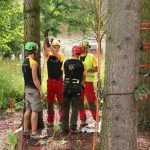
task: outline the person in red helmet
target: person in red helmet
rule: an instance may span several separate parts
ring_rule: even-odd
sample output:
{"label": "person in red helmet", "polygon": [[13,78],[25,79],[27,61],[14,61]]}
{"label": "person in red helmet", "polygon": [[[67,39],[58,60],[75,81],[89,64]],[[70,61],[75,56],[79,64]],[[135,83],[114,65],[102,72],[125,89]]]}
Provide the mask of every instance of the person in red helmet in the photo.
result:
{"label": "person in red helmet", "polygon": [[47,122],[48,127],[52,127],[53,125],[55,112],[54,114],[54,103],[55,97],[57,98],[59,106],[59,118],[61,123],[62,114],[62,110],[63,94],[63,80],[62,76],[63,74],[62,70],[61,70],[64,59],[64,55],[63,54],[59,52],[61,43],[60,42],[59,40],[53,40],[52,39],[51,44],[50,48],[46,41],[44,41],[44,51],[47,62],[48,77],[47,84],[47,100],[48,106],[47,115],[48,113],[47,120],[48,124]]}
{"label": "person in red helmet", "polygon": [[[68,134],[69,132],[69,127],[71,133],[78,133],[80,132],[76,129],[77,127],[77,120],[79,108],[79,106],[81,99],[81,93],[82,83],[85,79],[86,73],[86,68],[84,64],[80,59],[80,56],[83,50],[83,47],[79,45],[75,45],[77,46],[73,46],[72,51],[72,58],[65,61],[63,65],[62,69],[64,72],[64,83],[63,100],[63,104],[62,111],[63,109],[62,122],[62,130],[63,134]],[[70,127],[69,124],[69,116],[70,104],[72,107],[72,111],[70,121]]]}

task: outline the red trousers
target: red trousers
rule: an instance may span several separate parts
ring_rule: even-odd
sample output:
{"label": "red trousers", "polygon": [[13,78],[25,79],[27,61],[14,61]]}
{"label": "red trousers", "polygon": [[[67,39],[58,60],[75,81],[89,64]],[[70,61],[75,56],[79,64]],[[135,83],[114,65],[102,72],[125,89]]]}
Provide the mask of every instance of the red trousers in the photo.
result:
{"label": "red trousers", "polygon": [[61,79],[58,80],[49,78],[47,81],[47,96],[48,110],[48,114],[47,121],[50,122],[54,121],[54,117],[55,113],[54,112],[54,102],[55,98],[57,98],[59,106],[59,118],[61,121],[62,115],[62,110],[63,94],[63,80]]}
{"label": "red trousers", "polygon": [[93,82],[86,82],[85,80],[85,89],[82,89],[81,96],[81,107],[79,108],[80,120],[83,122],[87,121],[86,120],[86,111],[84,105],[84,96],[86,96],[89,106],[90,112],[91,112],[94,119],[96,119],[96,105],[95,101],[97,100],[94,90],[94,86]]}

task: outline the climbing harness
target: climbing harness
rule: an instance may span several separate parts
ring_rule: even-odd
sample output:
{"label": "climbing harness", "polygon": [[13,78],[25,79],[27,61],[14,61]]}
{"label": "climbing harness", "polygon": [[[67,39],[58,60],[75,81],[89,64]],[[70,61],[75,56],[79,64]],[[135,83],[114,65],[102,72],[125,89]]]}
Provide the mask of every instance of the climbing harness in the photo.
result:
{"label": "climbing harness", "polygon": [[65,78],[64,81],[64,90],[65,88],[64,93],[66,93],[66,95],[73,95],[71,94],[76,95],[77,93],[77,95],[81,94],[80,91],[82,87],[82,85],[80,79],[73,78],[73,76],[75,69],[83,62],[79,61],[78,63],[74,64],[69,64],[68,60],[67,62],[66,60],[66,66],[68,66],[69,72],[69,78]]}

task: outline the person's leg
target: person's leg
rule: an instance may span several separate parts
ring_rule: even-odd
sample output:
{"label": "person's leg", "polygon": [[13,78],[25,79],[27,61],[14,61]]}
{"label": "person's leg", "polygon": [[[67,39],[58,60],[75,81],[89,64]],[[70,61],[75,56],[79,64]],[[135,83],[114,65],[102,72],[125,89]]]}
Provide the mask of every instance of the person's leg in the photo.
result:
{"label": "person's leg", "polygon": [[37,133],[37,129],[38,117],[38,113],[36,112],[32,112],[31,117],[31,122],[32,130],[32,134],[36,134]]}
{"label": "person's leg", "polygon": [[96,118],[96,103],[95,103],[97,99],[94,91],[94,87],[93,82],[85,82],[85,88],[86,86],[85,90],[85,94],[89,105],[90,111],[92,114],[94,121]]}
{"label": "person's leg", "polygon": [[47,106],[48,104],[47,108],[48,106],[47,111],[47,115],[48,113],[47,120],[49,124],[50,122],[53,123],[54,119],[54,110],[53,105],[55,97],[55,88],[54,90],[55,85],[54,81],[53,81],[50,79],[48,79],[47,84]]}
{"label": "person's leg", "polygon": [[81,91],[81,97],[79,107],[79,112],[81,123],[82,124],[86,124],[86,112],[84,104],[84,99],[85,91],[83,88]]}
{"label": "person's leg", "polygon": [[29,132],[29,126],[30,122],[31,118],[30,120],[31,116],[31,110],[26,110],[24,114],[24,124],[23,122],[24,126],[24,131],[25,133]]}
{"label": "person's leg", "polygon": [[70,104],[70,98],[69,97],[65,97],[63,98],[62,113],[62,131],[65,132],[69,132],[69,118]]}
{"label": "person's leg", "polygon": [[57,83],[56,90],[56,94],[59,106],[59,121],[63,120],[62,119],[62,110],[63,96],[63,81],[61,80],[60,79]]}
{"label": "person's leg", "polygon": [[25,100],[24,98],[25,102],[25,110],[26,108],[23,118],[24,119],[23,122],[24,127],[23,125],[24,130],[24,134],[28,133],[29,131],[29,125],[31,121],[31,112],[32,112],[30,100],[32,99],[33,102],[33,98],[32,98],[34,94],[34,92],[31,88],[27,87],[25,87]]}
{"label": "person's leg", "polygon": [[88,101],[89,106],[91,114],[92,114],[94,120],[96,120],[96,104],[97,103],[93,102]]}
{"label": "person's leg", "polygon": [[34,96],[32,96],[32,100],[30,101],[32,113],[31,114],[31,126],[32,132],[30,136],[32,138],[37,139],[44,138],[38,133],[37,129],[38,121],[38,116],[39,114],[42,110],[42,106],[41,102],[40,95],[39,91],[36,89],[34,89]]}
{"label": "person's leg", "polygon": [[76,130],[77,126],[77,122],[78,114],[79,106],[81,98],[80,96],[75,96],[77,97],[72,97],[71,100],[72,111],[71,115],[70,124],[70,129],[72,130]]}

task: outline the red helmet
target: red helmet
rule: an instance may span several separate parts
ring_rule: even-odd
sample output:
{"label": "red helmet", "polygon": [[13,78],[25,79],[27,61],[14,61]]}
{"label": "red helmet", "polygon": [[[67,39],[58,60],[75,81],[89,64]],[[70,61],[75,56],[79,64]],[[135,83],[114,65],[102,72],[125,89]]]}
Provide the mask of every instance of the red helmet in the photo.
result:
{"label": "red helmet", "polygon": [[72,55],[80,55],[83,51],[83,47],[80,45],[75,45],[77,46],[73,46],[72,51]]}

